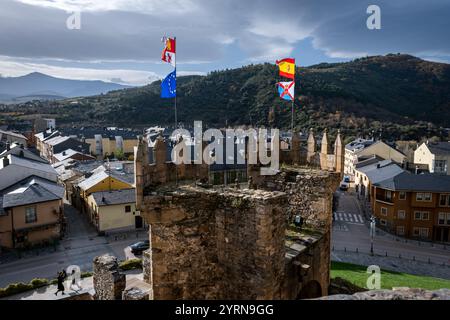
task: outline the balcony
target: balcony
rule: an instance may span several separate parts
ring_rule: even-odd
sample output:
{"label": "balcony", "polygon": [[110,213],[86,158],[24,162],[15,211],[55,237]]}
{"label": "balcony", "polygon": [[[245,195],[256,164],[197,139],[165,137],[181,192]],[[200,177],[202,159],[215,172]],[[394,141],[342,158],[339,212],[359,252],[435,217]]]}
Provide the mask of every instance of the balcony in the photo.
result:
{"label": "balcony", "polygon": [[385,197],[384,195],[376,194],[376,201],[386,203],[392,205],[393,203],[392,197]]}

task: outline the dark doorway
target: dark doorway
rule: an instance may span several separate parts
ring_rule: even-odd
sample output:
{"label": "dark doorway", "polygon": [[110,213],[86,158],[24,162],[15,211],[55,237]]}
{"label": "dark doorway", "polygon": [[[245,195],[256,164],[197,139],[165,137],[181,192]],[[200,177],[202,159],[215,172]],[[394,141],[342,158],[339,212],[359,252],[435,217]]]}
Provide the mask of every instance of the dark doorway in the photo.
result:
{"label": "dark doorway", "polygon": [[135,228],[138,229],[143,227],[143,220],[141,216],[135,216]]}
{"label": "dark doorway", "polygon": [[317,298],[322,296],[322,290],[320,285],[318,281],[312,280],[307,283],[302,289],[297,297],[297,299],[310,299]]}
{"label": "dark doorway", "polygon": [[449,228],[441,227],[440,228],[436,228],[435,237],[434,241],[446,242],[450,242],[449,233]]}

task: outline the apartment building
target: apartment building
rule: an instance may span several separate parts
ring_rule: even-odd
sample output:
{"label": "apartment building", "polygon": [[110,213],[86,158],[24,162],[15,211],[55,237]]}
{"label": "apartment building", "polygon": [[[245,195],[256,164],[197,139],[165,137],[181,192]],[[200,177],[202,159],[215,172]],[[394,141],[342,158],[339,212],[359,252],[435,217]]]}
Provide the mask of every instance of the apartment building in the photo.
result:
{"label": "apartment building", "polygon": [[89,153],[95,156],[99,159],[102,159],[106,157],[116,156],[119,154],[123,154],[127,156],[134,154],[134,147],[137,146],[139,132],[131,130],[112,127],[113,128],[94,128],[90,127],[82,128],[66,128],[62,129],[63,134],[72,137],[76,138],[89,144]]}
{"label": "apartment building", "polygon": [[373,213],[377,220],[379,226],[392,233],[401,236],[411,238],[444,242],[450,242],[450,175],[422,174],[416,175],[408,172],[404,172],[393,177],[373,184],[373,196],[371,200]]}
{"label": "apartment building", "polygon": [[358,194],[362,196],[367,199],[370,199],[373,184],[380,182],[393,177],[405,171],[392,160],[381,160],[380,161],[378,157],[374,157],[356,164],[354,172],[355,172],[355,188]]}

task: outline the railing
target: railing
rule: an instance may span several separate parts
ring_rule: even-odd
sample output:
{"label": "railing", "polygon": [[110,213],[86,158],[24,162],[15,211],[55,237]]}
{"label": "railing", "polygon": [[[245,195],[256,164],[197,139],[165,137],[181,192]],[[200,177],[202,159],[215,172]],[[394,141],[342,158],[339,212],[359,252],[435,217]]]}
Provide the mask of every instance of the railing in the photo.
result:
{"label": "railing", "polygon": [[[371,253],[369,248],[349,247],[341,246],[337,246],[333,245],[330,252],[338,252],[345,253],[362,255],[367,256],[372,256],[380,258],[395,258],[410,261],[429,264],[437,266],[445,267],[450,268],[450,260],[448,257],[446,262],[445,260],[446,258],[439,259],[435,257],[429,257],[425,255],[419,254],[393,253],[395,252],[390,251],[374,249],[373,256]],[[450,249],[450,246],[446,248]]]}
{"label": "railing", "polygon": [[393,204],[393,202],[392,198],[388,198],[388,197],[381,196],[377,194],[375,199],[378,201],[385,202],[383,203]]}

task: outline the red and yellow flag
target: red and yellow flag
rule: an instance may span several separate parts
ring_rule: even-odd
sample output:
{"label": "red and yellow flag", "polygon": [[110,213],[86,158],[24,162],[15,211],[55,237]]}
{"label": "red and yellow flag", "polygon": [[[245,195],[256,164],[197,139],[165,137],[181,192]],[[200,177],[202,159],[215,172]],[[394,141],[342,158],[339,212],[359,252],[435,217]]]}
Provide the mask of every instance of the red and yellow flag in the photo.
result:
{"label": "red and yellow flag", "polygon": [[163,40],[165,46],[162,53],[162,60],[175,66],[176,45],[176,41],[175,38],[165,38],[165,37],[161,40]]}
{"label": "red and yellow flag", "polygon": [[277,60],[276,63],[279,67],[279,75],[288,78],[295,80],[295,59],[293,58],[286,58],[281,60]]}

